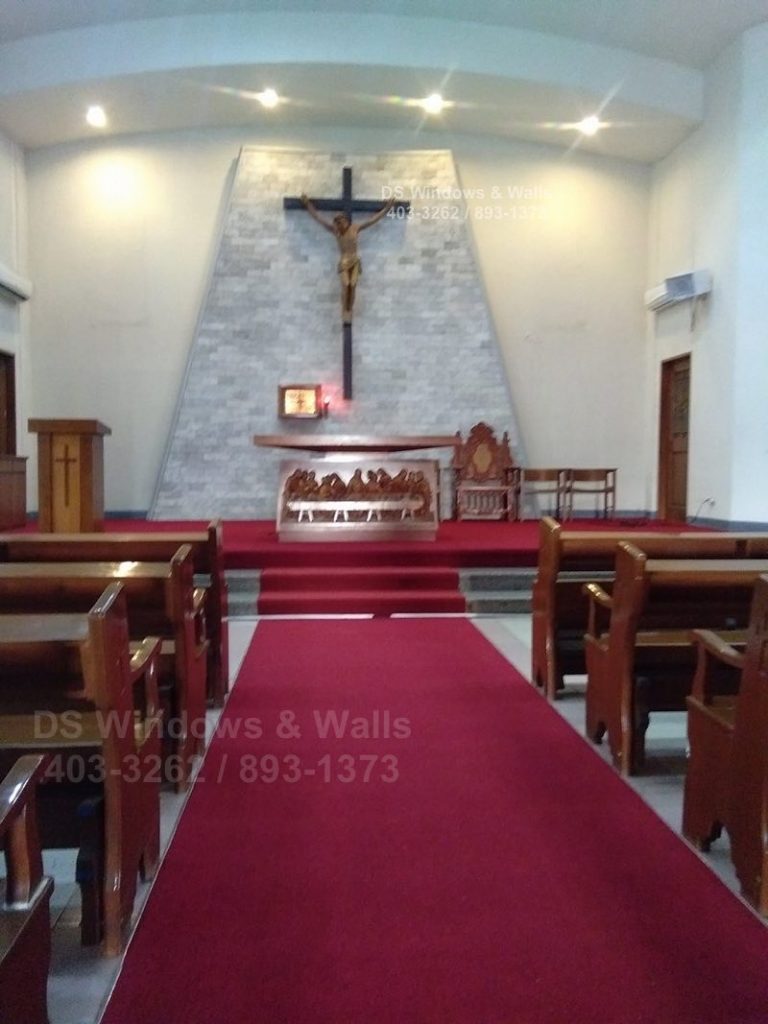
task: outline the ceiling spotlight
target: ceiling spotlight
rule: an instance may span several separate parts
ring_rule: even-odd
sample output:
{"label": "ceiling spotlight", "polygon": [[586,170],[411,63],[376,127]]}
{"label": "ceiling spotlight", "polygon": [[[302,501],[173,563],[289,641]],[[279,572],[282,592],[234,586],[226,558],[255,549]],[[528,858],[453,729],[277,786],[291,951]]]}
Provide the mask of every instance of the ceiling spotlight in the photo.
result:
{"label": "ceiling spotlight", "polygon": [[583,134],[589,136],[594,136],[601,127],[602,126],[599,117],[596,115],[591,115],[586,117],[576,124],[576,128]]}
{"label": "ceiling spotlight", "polygon": [[438,93],[434,93],[421,101],[421,105],[425,112],[432,114],[440,114],[446,105],[446,104],[442,96]]}
{"label": "ceiling spotlight", "polygon": [[86,116],[86,121],[91,127],[98,128],[104,128],[107,124],[107,117],[104,108],[98,105],[92,105],[87,109]]}
{"label": "ceiling spotlight", "polygon": [[279,102],[280,98],[277,92],[272,88],[268,88],[256,94],[256,97],[261,104],[266,108],[270,109],[276,107]]}

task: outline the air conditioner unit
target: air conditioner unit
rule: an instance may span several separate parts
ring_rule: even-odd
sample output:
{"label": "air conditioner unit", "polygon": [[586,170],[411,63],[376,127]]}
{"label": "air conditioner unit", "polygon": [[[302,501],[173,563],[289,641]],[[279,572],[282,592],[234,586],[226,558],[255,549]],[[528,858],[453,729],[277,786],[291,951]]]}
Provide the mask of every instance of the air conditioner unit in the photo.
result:
{"label": "air conditioner unit", "polygon": [[712,276],[709,270],[700,270],[667,278],[661,285],[646,291],[645,296],[645,306],[650,310],[657,311],[680,302],[696,298],[709,293],[712,288]]}
{"label": "air conditioner unit", "polygon": [[16,273],[0,262],[0,294],[5,293],[13,299],[17,301],[25,301],[29,299],[32,293],[32,282]]}

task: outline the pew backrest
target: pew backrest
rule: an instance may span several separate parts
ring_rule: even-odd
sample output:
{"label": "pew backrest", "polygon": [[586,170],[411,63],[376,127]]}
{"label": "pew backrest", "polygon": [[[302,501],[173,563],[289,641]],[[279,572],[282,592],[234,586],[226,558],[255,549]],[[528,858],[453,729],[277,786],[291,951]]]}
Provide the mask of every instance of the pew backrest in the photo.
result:
{"label": "pew backrest", "polygon": [[[160,714],[157,681],[161,639],[147,637],[132,654],[129,638],[124,585],[111,582],[85,615],[0,615],[0,759],[13,758],[21,748],[50,754],[43,805],[51,814],[46,819],[46,845],[61,847],[79,846],[78,869],[87,868],[80,880],[84,895],[82,924],[84,938],[97,943],[103,936],[108,955],[120,952],[122,927],[132,912],[139,866],[157,860],[159,845]],[[85,826],[78,810],[84,800],[94,806],[91,825]],[[88,841],[83,841],[83,828],[90,828]]]}
{"label": "pew backrest", "polygon": [[[601,602],[601,613],[590,613],[585,637],[588,669],[587,698],[587,733],[597,742],[606,729],[613,757],[622,772],[632,774],[642,762],[644,734],[648,711],[685,709],[685,697],[690,693],[694,668],[694,629],[709,629],[727,633],[747,627],[754,585],[760,574],[768,571],[768,559],[650,559],[632,543],[620,542],[616,556],[616,574],[611,597],[607,597],[594,583],[586,588],[593,604]],[[609,613],[607,632],[594,625],[603,621],[606,605]]]}
{"label": "pew backrest", "polygon": [[582,586],[588,582],[597,582],[610,591],[614,574],[617,545],[622,541],[629,541],[651,558],[707,559],[768,557],[768,533],[712,533],[689,531],[672,532],[607,530],[593,531],[567,530],[550,517],[543,517],[540,526],[538,568],[533,590],[532,655],[532,679],[552,700],[562,686],[564,672],[583,673],[586,667],[580,635],[584,632],[588,607]]}
{"label": "pew backrest", "polygon": [[181,545],[188,545],[191,551],[192,568],[197,584],[206,587],[205,608],[207,636],[210,642],[209,653],[208,679],[211,695],[217,707],[223,704],[228,688],[229,665],[227,623],[228,608],[223,556],[222,523],[215,519],[202,531],[117,532],[70,534],[42,534],[8,533],[0,534],[0,563],[64,562],[169,562]]}
{"label": "pew backrest", "polygon": [[[173,692],[171,712],[174,720],[175,750],[168,756],[174,758],[174,772],[179,788],[185,788],[189,781],[192,759],[203,748],[208,640],[193,580],[192,552],[188,545],[182,545],[168,563],[90,563],[86,562],[20,563],[0,563],[0,610],[6,613],[51,613],[64,610],[86,612],[109,583],[119,580],[126,599],[129,636],[138,642],[148,635],[159,636],[163,641],[163,679],[172,681]],[[180,776],[176,771],[180,764],[184,770]]]}

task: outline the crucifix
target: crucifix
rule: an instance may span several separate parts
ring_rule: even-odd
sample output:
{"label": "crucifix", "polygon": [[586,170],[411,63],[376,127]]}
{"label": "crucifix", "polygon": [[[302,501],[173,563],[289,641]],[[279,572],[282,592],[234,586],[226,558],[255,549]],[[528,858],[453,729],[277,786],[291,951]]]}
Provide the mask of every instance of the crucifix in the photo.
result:
{"label": "crucifix", "polygon": [[[284,209],[304,209],[336,238],[340,255],[338,270],[341,286],[343,341],[343,395],[345,399],[352,399],[352,315],[356,286],[362,270],[357,248],[358,233],[376,223],[392,210],[408,212],[410,206],[409,202],[392,198],[386,202],[375,200],[354,199],[352,193],[352,167],[344,167],[342,174],[342,197],[335,198],[283,197]],[[372,213],[371,217],[365,221],[353,223],[354,212]],[[332,221],[321,216],[319,211],[333,211],[337,214]]]}

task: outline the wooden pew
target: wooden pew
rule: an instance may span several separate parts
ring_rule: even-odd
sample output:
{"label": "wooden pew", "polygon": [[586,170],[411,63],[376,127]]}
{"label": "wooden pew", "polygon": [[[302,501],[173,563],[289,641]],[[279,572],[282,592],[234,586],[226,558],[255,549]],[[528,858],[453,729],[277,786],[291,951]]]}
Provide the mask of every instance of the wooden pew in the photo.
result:
{"label": "wooden pew", "polygon": [[651,711],[685,710],[692,683],[695,650],[691,630],[705,627],[721,633],[743,630],[748,623],[753,584],[760,573],[768,572],[768,559],[650,559],[633,544],[622,542],[618,544],[613,592],[609,596],[598,584],[586,584],[590,607],[585,641],[588,676],[586,699],[586,732],[598,744],[607,731],[613,761],[623,774],[634,774],[643,766],[644,738]]}
{"label": "wooden pew", "polygon": [[0,843],[5,849],[7,873],[4,885],[0,883],[0,1021],[16,1024],[48,1024],[47,1003],[47,980],[51,953],[49,905],[53,881],[44,875],[37,827],[36,787],[46,768],[47,758],[28,755],[19,759],[0,783]]}
{"label": "wooden pew", "polygon": [[1,615],[0,625],[0,769],[23,753],[33,751],[51,755],[38,803],[43,848],[79,848],[77,876],[83,896],[82,940],[88,944],[104,939],[105,952],[112,956],[122,949],[122,928],[131,918],[139,871],[145,879],[153,876],[159,859],[160,715],[157,691],[157,668],[161,640],[149,637],[130,654],[124,587],[117,582],[109,585],[87,614]]}
{"label": "wooden pew", "polygon": [[599,582],[608,592],[613,577],[616,548],[620,540],[630,541],[653,558],[675,557],[680,558],[768,557],[768,534],[683,532],[679,533],[610,530],[592,531],[567,530],[550,517],[545,517],[540,524],[538,569],[533,591],[532,638],[532,680],[551,701],[564,686],[564,675],[586,673],[583,636],[587,619],[588,602],[582,587],[586,582]]}
{"label": "wooden pew", "polygon": [[167,776],[180,791],[188,787],[195,755],[202,752],[205,735],[205,683],[207,644],[200,608],[201,595],[193,586],[192,550],[184,544],[168,562],[74,563],[56,562],[0,563],[0,613],[51,613],[65,610],[86,612],[111,581],[121,581],[127,600],[129,636],[137,642],[149,634],[162,638],[159,681],[166,713],[164,727]]}
{"label": "wooden pew", "polygon": [[208,692],[215,706],[222,706],[228,691],[229,668],[227,618],[227,589],[223,563],[221,521],[211,521],[206,531],[131,532],[64,534],[0,534],[0,562],[123,562],[128,560],[146,562],[169,561],[181,545],[188,545],[191,549],[196,585],[205,587],[206,632],[209,642],[207,676]]}
{"label": "wooden pew", "polygon": [[[746,649],[743,653],[726,644],[709,631],[697,631],[699,657],[692,692],[688,699],[688,732],[690,752],[684,797],[683,833],[697,848],[707,851],[725,826],[730,838],[731,856],[743,895],[762,915],[768,915],[768,836],[765,829],[768,818],[768,576],[756,581]],[[734,675],[738,686],[737,696],[732,693]]]}

